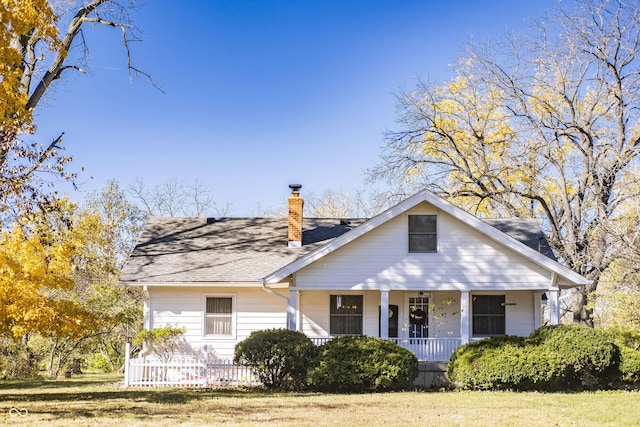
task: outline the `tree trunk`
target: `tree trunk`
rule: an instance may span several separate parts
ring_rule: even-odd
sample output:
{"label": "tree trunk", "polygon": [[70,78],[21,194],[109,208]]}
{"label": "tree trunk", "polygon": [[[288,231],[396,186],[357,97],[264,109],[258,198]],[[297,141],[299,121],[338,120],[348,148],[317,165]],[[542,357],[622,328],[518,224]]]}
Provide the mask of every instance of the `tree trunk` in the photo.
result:
{"label": "tree trunk", "polygon": [[53,345],[50,352],[48,367],[47,372],[48,370],[48,376],[52,378],[54,378],[54,362],[56,351],[56,345]]}
{"label": "tree trunk", "polygon": [[573,295],[572,302],[573,323],[594,327],[593,318],[593,308],[588,306],[589,294],[597,289],[594,284],[583,287],[585,288],[575,290]]}

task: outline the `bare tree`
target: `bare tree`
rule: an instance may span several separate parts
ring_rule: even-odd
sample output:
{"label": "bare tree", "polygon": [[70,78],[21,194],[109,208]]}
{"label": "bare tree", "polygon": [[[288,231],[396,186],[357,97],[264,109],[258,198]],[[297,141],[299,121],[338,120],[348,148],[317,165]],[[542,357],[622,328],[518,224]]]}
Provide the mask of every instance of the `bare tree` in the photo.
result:
{"label": "bare tree", "polygon": [[135,38],[135,30],[130,21],[129,12],[133,7],[135,1],[96,0],[58,1],[23,0],[16,2],[3,2],[0,6],[0,60],[0,79],[3,83],[0,89],[0,97],[3,101],[0,105],[0,212],[16,214],[39,204],[45,204],[55,196],[48,195],[42,187],[42,181],[45,176],[72,181],[76,174],[68,172],[66,166],[71,161],[71,157],[62,153],[63,133],[42,146],[26,139],[35,132],[34,111],[40,106],[44,96],[54,88],[57,80],[61,79],[69,72],[85,72],[88,48],[83,33],[87,25],[100,25],[118,30],[120,38],[127,55],[127,65],[131,77],[142,75],[150,77],[133,65],[131,59],[130,44]]}
{"label": "bare tree", "polygon": [[137,178],[135,182],[129,186],[129,193],[133,198],[148,215],[169,217],[182,216],[191,216],[204,217],[211,213],[218,217],[228,216],[233,208],[229,202],[219,206],[213,200],[210,190],[198,179],[189,184],[183,180],[173,177],[150,187],[141,178]]}
{"label": "bare tree", "polygon": [[337,190],[325,189],[319,196],[315,193],[311,192],[305,197],[305,202],[310,216],[321,218],[369,218],[380,212],[382,209],[374,204],[374,200],[362,189],[357,189],[352,192],[347,192],[341,188]]}
{"label": "bare tree", "polygon": [[551,244],[563,263],[594,281],[578,293],[572,308],[575,322],[592,324],[592,311],[586,298],[597,289],[601,274],[629,250],[611,230],[623,204],[639,198],[637,165],[640,151],[640,63],[637,56],[640,39],[640,6],[636,0],[575,0],[563,9],[535,23],[529,34],[510,33],[484,44],[470,42],[467,55],[460,60],[454,79],[444,86],[422,81],[415,91],[399,94],[399,130],[388,133],[381,163],[369,172],[372,179],[385,179],[403,194],[427,187],[476,214],[487,216],[501,215],[537,217],[542,221]]}
{"label": "bare tree", "polygon": [[[351,192],[346,191],[341,188],[337,190],[326,189],[320,194],[313,192],[309,192],[304,196],[305,204],[305,216],[319,218],[370,218],[388,207],[387,200],[381,203],[377,193],[369,193],[364,189],[356,189]],[[250,215],[258,217],[262,216],[271,217],[285,217],[287,214],[287,202],[284,198],[279,205],[265,207],[258,203],[252,207]]]}

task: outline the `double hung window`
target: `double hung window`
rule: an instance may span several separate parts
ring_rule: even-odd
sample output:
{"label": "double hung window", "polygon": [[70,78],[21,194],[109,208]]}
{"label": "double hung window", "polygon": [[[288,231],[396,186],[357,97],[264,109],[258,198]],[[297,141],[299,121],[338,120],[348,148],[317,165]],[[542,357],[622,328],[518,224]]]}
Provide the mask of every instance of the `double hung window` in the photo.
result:
{"label": "double hung window", "polygon": [[229,296],[226,297],[206,297],[205,324],[205,335],[210,336],[233,336],[233,298]]}
{"label": "double hung window", "polygon": [[408,215],[408,229],[409,253],[433,253],[437,252],[437,226],[436,215]]}

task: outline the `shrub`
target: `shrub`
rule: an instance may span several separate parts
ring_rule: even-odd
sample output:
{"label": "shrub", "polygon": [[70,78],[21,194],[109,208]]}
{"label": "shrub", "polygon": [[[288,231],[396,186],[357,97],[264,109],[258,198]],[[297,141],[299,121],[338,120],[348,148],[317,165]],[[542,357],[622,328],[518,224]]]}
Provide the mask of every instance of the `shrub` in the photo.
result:
{"label": "shrub", "polygon": [[542,327],[532,333],[530,337],[531,343],[541,345],[551,360],[556,375],[570,388],[579,388],[583,386],[606,386],[616,380],[619,374],[620,352],[619,348],[604,330],[590,328],[586,326],[566,325]]}
{"label": "shrub", "polygon": [[620,346],[621,356],[621,360],[619,368],[620,372],[620,380],[625,383],[632,384],[640,383],[640,351],[634,349],[626,346]]}
{"label": "shrub", "polygon": [[625,328],[620,326],[606,329],[609,335],[620,348],[621,358],[619,369],[620,371],[620,381],[627,384],[633,384],[640,383],[640,331],[634,328]]}
{"label": "shrub", "polygon": [[566,326],[562,325],[539,328],[527,338],[519,337],[492,337],[460,347],[453,354],[447,369],[447,376],[452,383],[463,388],[480,389],[554,390],[571,388],[611,386],[619,374],[620,352],[618,347],[604,331],[580,326]]}
{"label": "shrub", "polygon": [[553,373],[548,360],[538,347],[527,345],[526,337],[506,336],[504,337],[492,337],[468,344],[459,348],[453,353],[447,368],[447,376],[453,384],[466,388],[482,390],[499,389],[536,389],[539,385],[553,381]]}
{"label": "shrub", "polygon": [[107,373],[113,371],[113,367],[109,361],[104,355],[99,353],[88,355],[87,360],[87,366],[90,371],[97,371]]}
{"label": "shrub", "polygon": [[606,329],[606,331],[611,338],[621,347],[623,346],[629,347],[635,350],[640,350],[640,330],[633,328],[623,327],[617,326],[615,327],[611,327]]}
{"label": "shrub", "polygon": [[15,341],[4,337],[0,337],[0,379],[24,379],[37,378],[39,371],[38,365],[42,358],[42,355],[32,349],[21,341]]}
{"label": "shrub", "polygon": [[306,335],[300,332],[283,329],[253,331],[250,336],[235,346],[234,362],[251,368],[266,388],[275,389],[290,387],[300,387],[306,383],[306,377],[308,368],[319,350]]}
{"label": "shrub", "polygon": [[414,354],[391,341],[362,336],[347,336],[333,339],[322,345],[314,367],[309,374],[310,383],[317,388],[340,391],[358,391],[376,389],[396,389],[410,386],[418,375],[418,362]]}
{"label": "shrub", "polygon": [[159,357],[166,362],[171,361],[174,355],[178,353],[183,343],[183,336],[187,329],[171,326],[165,326],[148,330],[143,330],[134,338],[133,343],[136,346],[144,346]]}

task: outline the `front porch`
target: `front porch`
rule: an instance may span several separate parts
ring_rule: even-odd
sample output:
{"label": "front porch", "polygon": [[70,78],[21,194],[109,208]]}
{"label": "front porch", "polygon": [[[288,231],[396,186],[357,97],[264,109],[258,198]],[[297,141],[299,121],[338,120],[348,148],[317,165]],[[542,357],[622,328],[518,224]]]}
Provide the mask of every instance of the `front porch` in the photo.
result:
{"label": "front porch", "polygon": [[[290,290],[287,308],[287,328],[305,333],[317,346],[335,337],[345,335],[364,335],[390,340],[414,353],[420,362],[448,362],[452,353],[459,347],[469,342],[496,335],[515,335],[526,336],[545,323],[559,324],[558,289],[464,291],[446,290],[418,291],[406,290],[371,290],[361,291],[303,290]],[[546,311],[548,317],[542,319]],[[547,298],[541,298],[546,292]]]}

